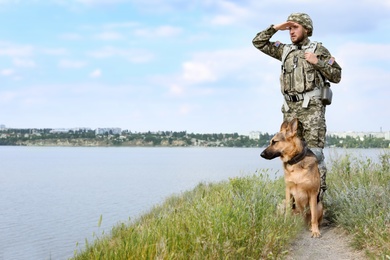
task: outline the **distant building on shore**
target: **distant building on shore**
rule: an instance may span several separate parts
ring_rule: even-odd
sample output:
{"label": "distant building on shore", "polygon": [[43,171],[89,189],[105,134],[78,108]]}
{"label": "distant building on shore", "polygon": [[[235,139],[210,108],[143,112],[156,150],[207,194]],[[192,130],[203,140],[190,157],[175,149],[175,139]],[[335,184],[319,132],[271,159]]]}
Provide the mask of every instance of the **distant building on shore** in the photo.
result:
{"label": "distant building on shore", "polygon": [[67,133],[71,130],[64,128],[56,128],[58,129],[54,129],[50,130],[50,133]]}
{"label": "distant building on shore", "polygon": [[249,134],[249,138],[255,140],[260,140],[260,138],[261,132],[257,131],[251,131]]}
{"label": "distant building on shore", "polygon": [[95,134],[97,135],[108,134],[113,134],[113,135],[117,134],[121,134],[121,128],[98,128],[95,130]]}
{"label": "distant building on shore", "polygon": [[327,135],[331,136],[335,136],[341,138],[345,138],[348,136],[354,138],[358,138],[363,139],[366,137],[368,137],[383,138],[386,140],[390,140],[390,131],[384,132],[355,132],[351,131],[349,132],[328,132]]}

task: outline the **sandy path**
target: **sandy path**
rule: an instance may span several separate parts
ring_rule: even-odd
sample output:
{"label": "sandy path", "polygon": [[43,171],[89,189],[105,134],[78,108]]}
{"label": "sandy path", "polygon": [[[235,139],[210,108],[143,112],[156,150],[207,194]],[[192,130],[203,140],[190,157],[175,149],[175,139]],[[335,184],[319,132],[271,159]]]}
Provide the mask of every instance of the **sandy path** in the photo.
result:
{"label": "sandy path", "polygon": [[324,259],[331,260],[355,260],[368,259],[363,252],[357,252],[349,245],[350,239],[341,229],[334,226],[323,225],[320,227],[321,237],[317,239],[311,238],[310,231],[308,230],[299,235],[296,241],[291,246],[289,255],[285,258],[288,260],[311,260],[316,259],[320,260]]}

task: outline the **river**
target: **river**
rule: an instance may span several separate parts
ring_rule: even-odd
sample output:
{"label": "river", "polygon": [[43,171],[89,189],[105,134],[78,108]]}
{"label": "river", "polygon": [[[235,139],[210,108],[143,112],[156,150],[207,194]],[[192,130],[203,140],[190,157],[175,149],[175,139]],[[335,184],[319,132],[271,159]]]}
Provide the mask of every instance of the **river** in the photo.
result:
{"label": "river", "polygon": [[[281,161],[277,159],[270,161],[260,158],[261,148],[193,148],[87,147],[34,147],[0,146],[0,260],[49,259],[67,259],[73,256],[75,250],[83,249],[86,238],[90,242],[99,235],[108,234],[115,224],[137,218],[153,206],[162,202],[169,196],[191,189],[201,182],[216,182],[226,180],[230,177],[242,176],[255,173],[265,168],[272,179],[282,175]],[[377,149],[347,150],[362,157],[378,158],[383,150]],[[336,157],[348,151],[340,149],[325,149],[326,157]]]}

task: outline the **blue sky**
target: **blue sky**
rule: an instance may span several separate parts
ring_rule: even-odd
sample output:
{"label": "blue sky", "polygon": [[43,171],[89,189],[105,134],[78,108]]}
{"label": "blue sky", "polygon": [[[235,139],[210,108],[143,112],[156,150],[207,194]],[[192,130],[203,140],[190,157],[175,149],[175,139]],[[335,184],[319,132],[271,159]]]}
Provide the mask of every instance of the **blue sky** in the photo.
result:
{"label": "blue sky", "polygon": [[[389,113],[390,109],[390,0],[334,1],[291,0],[276,5],[274,1],[243,0],[239,1],[207,0],[188,1],[166,0],[0,0],[0,123],[10,128],[31,128],[118,127],[135,131],[184,131],[198,133],[234,133],[247,134],[251,131],[277,132],[282,120],[281,108],[282,100],[279,85],[280,62],[263,54],[253,47],[252,40],[257,33],[270,25],[283,22],[291,12],[306,12],[312,17],[314,24],[313,40],[323,42],[343,69],[341,83],[333,85],[333,104],[327,108],[328,131],[390,131]],[[289,43],[288,31],[276,33],[273,39]]]}

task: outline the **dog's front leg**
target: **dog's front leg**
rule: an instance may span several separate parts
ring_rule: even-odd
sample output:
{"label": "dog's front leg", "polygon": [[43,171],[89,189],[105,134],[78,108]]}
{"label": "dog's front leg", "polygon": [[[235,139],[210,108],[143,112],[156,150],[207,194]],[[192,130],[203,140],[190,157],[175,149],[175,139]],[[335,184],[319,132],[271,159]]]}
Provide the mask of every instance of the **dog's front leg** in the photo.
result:
{"label": "dog's front leg", "polygon": [[317,238],[321,236],[319,229],[318,217],[317,204],[317,196],[313,194],[311,194],[310,199],[310,203],[311,221],[311,227],[312,237]]}

